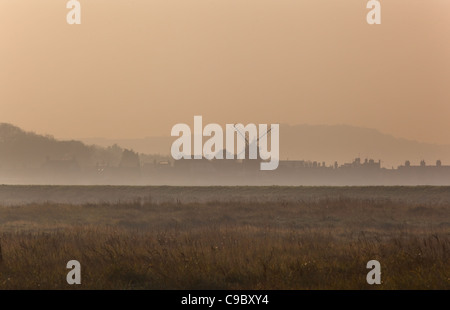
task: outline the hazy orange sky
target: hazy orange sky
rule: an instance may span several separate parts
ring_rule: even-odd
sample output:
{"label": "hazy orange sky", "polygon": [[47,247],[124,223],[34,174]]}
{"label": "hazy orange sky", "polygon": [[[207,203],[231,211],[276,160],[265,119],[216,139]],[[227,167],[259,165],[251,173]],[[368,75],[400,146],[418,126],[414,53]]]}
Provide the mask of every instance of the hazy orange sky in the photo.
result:
{"label": "hazy orange sky", "polygon": [[366,22],[366,0],[82,0],[82,25],[69,26],[66,22],[66,0],[0,0],[0,122],[7,122],[38,133],[52,134],[58,138],[104,137],[109,138],[132,138],[170,134],[171,127],[178,122],[192,123],[193,115],[203,115],[204,122],[231,123],[345,124],[375,128],[392,135],[421,141],[450,144],[450,0],[408,0],[382,1],[382,25],[369,26]]}

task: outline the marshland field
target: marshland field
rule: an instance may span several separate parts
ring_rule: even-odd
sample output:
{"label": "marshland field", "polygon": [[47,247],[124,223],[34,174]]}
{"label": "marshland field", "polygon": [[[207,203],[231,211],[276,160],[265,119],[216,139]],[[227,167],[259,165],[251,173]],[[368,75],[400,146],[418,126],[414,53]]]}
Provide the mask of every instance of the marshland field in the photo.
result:
{"label": "marshland field", "polygon": [[[167,187],[87,186],[4,186],[0,187],[0,289],[303,289],[450,289],[450,187]],[[71,260],[78,260],[81,265],[82,285],[68,285],[66,263]],[[378,260],[381,265],[381,285],[368,285],[366,263],[371,260]]]}

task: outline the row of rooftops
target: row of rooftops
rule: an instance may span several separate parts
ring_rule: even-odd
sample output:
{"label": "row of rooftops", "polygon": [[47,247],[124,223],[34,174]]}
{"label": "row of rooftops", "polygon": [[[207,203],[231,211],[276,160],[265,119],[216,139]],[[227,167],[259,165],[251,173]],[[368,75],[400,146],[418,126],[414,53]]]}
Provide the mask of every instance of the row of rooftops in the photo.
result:
{"label": "row of rooftops", "polygon": [[[340,165],[336,162],[332,165],[328,165],[324,162],[301,160],[280,160],[279,167],[292,168],[312,168],[343,169],[362,168],[381,169],[381,160],[376,161],[372,159],[366,159],[362,162],[360,158],[355,158],[353,162]],[[140,166],[149,168],[152,167],[169,167],[180,168],[188,166],[215,165],[224,165],[222,166],[239,165],[249,163],[250,165],[251,160],[209,160],[205,159],[197,160],[182,160],[177,161],[161,160],[148,163],[144,163]],[[68,168],[75,169],[80,167],[75,159],[62,159],[60,160],[49,159],[43,164],[43,168]],[[398,166],[398,169],[406,169],[427,168],[434,167],[441,168],[450,166],[443,166],[441,160],[436,161],[435,165],[427,165],[423,159],[418,165],[414,165],[408,160],[402,165]]]}

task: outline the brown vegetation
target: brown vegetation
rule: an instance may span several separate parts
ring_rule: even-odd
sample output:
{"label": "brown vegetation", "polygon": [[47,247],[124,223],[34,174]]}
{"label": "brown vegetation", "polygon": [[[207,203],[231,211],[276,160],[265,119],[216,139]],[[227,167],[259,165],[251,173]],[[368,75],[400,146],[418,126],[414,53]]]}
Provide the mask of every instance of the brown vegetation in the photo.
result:
{"label": "brown vegetation", "polygon": [[[272,202],[229,202],[153,203],[149,200],[115,204],[107,203],[76,205],[43,203],[0,207],[0,289],[275,289],[450,289],[450,204],[444,203],[413,204],[396,200],[335,197],[331,198]],[[79,260],[82,267],[82,285],[76,287],[66,284],[66,263],[73,259]],[[366,284],[366,263],[373,259],[379,260],[382,267],[382,285],[374,286]]]}

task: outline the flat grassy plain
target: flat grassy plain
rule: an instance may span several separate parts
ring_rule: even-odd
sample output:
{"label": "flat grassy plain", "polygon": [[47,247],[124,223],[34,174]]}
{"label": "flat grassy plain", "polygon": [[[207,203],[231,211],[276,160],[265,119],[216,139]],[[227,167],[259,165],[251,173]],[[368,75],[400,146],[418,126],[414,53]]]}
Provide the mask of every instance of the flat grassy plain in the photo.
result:
{"label": "flat grassy plain", "polygon": [[[446,187],[180,187],[122,187],[0,186],[0,289],[450,289],[450,188]],[[67,262],[74,259],[82,264],[82,285],[72,287],[66,283]],[[370,285],[366,283],[367,262],[374,259],[381,262],[381,285]]]}

